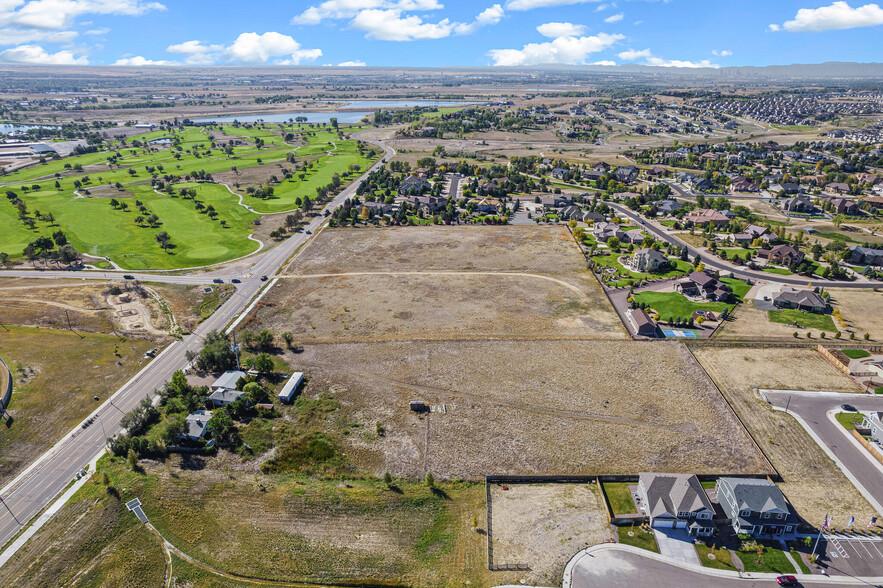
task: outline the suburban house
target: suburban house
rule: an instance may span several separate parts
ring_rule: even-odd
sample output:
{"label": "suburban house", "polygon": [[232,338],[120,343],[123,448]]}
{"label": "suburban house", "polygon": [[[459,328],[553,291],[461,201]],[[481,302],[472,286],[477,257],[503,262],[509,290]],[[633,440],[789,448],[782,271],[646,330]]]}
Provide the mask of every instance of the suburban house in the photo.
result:
{"label": "suburban house", "polygon": [[794,213],[809,214],[815,212],[816,208],[806,196],[798,196],[786,199],[782,201],[782,209],[788,212]]}
{"label": "suburban house", "polygon": [[405,179],[400,183],[398,191],[402,195],[421,194],[431,189],[431,184],[425,179],[415,175],[412,175]]}
{"label": "suburban house", "polygon": [[278,394],[279,401],[286,403],[290,403],[293,399],[298,389],[303,381],[303,373],[299,372],[294,372]]}
{"label": "suburban house", "polygon": [[834,214],[842,214],[854,216],[859,214],[859,206],[855,201],[844,198],[832,198],[830,200]]}
{"label": "suburban house", "polygon": [[684,206],[683,204],[678,202],[674,200],[665,200],[656,203],[658,215],[665,216],[669,216]]}
{"label": "suburban house", "polygon": [[593,234],[597,241],[606,243],[609,239],[614,237],[621,240],[625,233],[617,224],[608,222],[597,222],[593,228]]}
{"label": "suburban house", "polygon": [[793,246],[786,244],[780,244],[769,250],[762,249],[758,251],[758,257],[767,258],[769,262],[784,266],[790,266],[793,264],[798,264],[802,262],[805,256],[803,253]]}
{"label": "suburban house", "polygon": [[686,278],[677,281],[674,285],[675,291],[688,296],[700,296],[707,300],[721,302],[729,302],[732,297],[731,287],[704,272],[694,271]]}
{"label": "suburban house", "polygon": [[643,309],[638,308],[636,309],[627,309],[626,312],[627,319],[634,330],[636,335],[641,336],[653,337],[656,336],[657,327],[656,324]]}
{"label": "suburban house", "polygon": [[623,243],[638,244],[642,243],[645,237],[644,233],[639,229],[633,229],[625,232],[621,240]]}
{"label": "suburban house", "polygon": [[861,428],[870,430],[870,433],[873,440],[878,443],[883,443],[883,412],[870,412],[872,413],[865,414]]}
{"label": "suburban house", "polygon": [[225,406],[239,399],[244,393],[236,390],[218,389],[209,396],[209,400],[215,408]]}
{"label": "suburban house", "polygon": [[783,538],[792,535],[796,532],[797,522],[796,516],[792,514],[783,494],[775,484],[765,479],[733,478],[724,477],[717,480],[717,498],[737,534],[747,534],[756,538],[769,537]]}
{"label": "suburban house", "polygon": [[774,295],[772,302],[777,308],[794,309],[821,314],[827,313],[828,309],[828,305],[825,299],[818,294],[810,290],[797,289],[788,287],[783,287],[779,293]]}
{"label": "suburban house", "polygon": [[633,181],[637,179],[639,171],[637,167],[631,165],[617,168],[615,175],[617,181],[624,183],[628,183]]}
{"label": "suburban house", "polygon": [[691,211],[685,216],[685,220],[699,226],[711,224],[717,227],[725,226],[730,222],[730,218],[726,215],[716,210],[710,209],[700,209]]}
{"label": "suburban house", "polygon": [[562,168],[554,168],[550,173],[551,178],[558,180],[563,180],[567,174],[569,170]]}
{"label": "suburban house", "polygon": [[473,204],[478,212],[489,213],[499,213],[501,208],[501,203],[498,199],[488,198],[474,198],[469,200],[467,204]]}
{"label": "suburban house", "polygon": [[666,266],[669,262],[667,256],[657,250],[650,248],[643,248],[635,251],[631,261],[632,268],[643,273],[654,273]]}
{"label": "suburban house", "polygon": [[383,202],[373,201],[367,201],[363,203],[363,207],[369,210],[373,210],[377,214],[381,214],[381,215],[390,213],[392,210],[392,205]]}
{"label": "suburban house", "polygon": [[185,420],[186,428],[184,432],[179,435],[179,438],[194,441],[198,440],[204,437],[208,431],[208,423],[212,415],[212,411],[198,410],[188,415]]}
{"label": "suburban house", "polygon": [[585,170],[581,172],[583,179],[591,181],[596,181],[601,179],[605,175],[604,171],[589,170]]}
{"label": "suburban house", "polygon": [[749,235],[753,238],[760,238],[768,234],[769,234],[769,230],[764,227],[756,226],[758,225],[749,224],[744,230],[745,233]]}
{"label": "suburban house", "polygon": [[712,521],[714,514],[714,508],[707,494],[695,474],[639,473],[638,492],[644,511],[650,519],[650,525],[654,528],[667,528],[686,529],[690,535],[707,536],[713,534],[715,527]]}
{"label": "suburban house", "polygon": [[604,220],[605,216],[599,213],[588,212],[575,205],[569,205],[560,210],[558,213],[559,218],[566,220],[576,219],[574,220],[590,223]]}
{"label": "suburban house", "polygon": [[246,372],[235,370],[228,370],[221,375],[210,387],[211,391],[226,390],[236,390],[238,380],[246,376]]}
{"label": "suburban house", "polygon": [[858,265],[880,266],[883,265],[883,249],[875,249],[859,246],[849,246],[849,262]]}
{"label": "suburban house", "polygon": [[746,179],[742,179],[735,182],[730,186],[733,192],[758,192],[759,188],[756,184]]}
{"label": "suburban house", "polygon": [[413,196],[407,201],[417,208],[426,212],[435,212],[445,209],[447,205],[447,201],[445,198],[437,196]]}

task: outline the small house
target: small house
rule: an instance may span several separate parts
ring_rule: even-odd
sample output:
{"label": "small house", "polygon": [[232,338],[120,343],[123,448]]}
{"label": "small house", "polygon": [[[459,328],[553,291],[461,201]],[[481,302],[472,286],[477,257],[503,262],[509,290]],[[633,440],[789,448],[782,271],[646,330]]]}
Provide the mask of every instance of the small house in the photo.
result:
{"label": "small house", "polygon": [[228,370],[221,375],[210,387],[211,391],[226,390],[236,390],[238,381],[246,376],[245,372],[237,370]]}
{"label": "small house", "polygon": [[714,514],[714,508],[707,494],[695,474],[639,473],[638,492],[644,511],[650,519],[651,528],[665,528],[686,529],[689,535],[708,536],[713,534],[715,527],[712,521]]}
{"label": "small house", "polygon": [[188,415],[185,420],[186,427],[183,433],[179,434],[179,438],[194,441],[201,439],[208,433],[208,424],[212,416],[212,411],[198,410]]}

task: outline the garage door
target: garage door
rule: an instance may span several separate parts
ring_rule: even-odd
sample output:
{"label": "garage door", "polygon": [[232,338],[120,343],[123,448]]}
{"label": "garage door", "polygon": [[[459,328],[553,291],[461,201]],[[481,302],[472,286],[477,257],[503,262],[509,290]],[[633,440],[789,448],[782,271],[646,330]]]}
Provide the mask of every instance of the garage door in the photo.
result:
{"label": "garage door", "polygon": [[662,519],[658,519],[654,521],[653,526],[655,528],[672,528],[676,521],[672,520]]}

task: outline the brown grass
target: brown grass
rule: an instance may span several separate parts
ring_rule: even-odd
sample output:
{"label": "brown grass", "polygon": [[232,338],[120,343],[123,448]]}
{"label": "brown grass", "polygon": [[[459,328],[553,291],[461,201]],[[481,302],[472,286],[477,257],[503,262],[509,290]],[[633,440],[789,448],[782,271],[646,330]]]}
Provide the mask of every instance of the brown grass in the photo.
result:
{"label": "brown grass", "polygon": [[883,340],[883,292],[876,292],[868,290],[846,289],[830,289],[831,301],[841,312],[844,319],[847,323],[847,331],[855,332],[857,337],[863,338],[864,333],[869,333],[873,341],[878,344]]}
{"label": "brown grass", "polygon": [[[563,474],[634,473],[639,471],[728,472],[765,472],[762,461],[710,382],[680,344],[646,344],[631,342],[519,341],[497,342],[452,341],[443,343],[415,342],[307,345],[303,353],[285,358],[310,378],[307,395],[330,389],[342,405],[346,420],[369,432],[379,420],[388,431],[384,438],[352,435],[346,441],[351,460],[376,475],[388,471],[401,476],[421,477],[429,470],[438,477],[479,479],[488,474]],[[447,412],[418,415],[408,411],[408,399],[421,398]]]}
{"label": "brown grass", "polygon": [[500,485],[491,485],[494,564],[527,564],[531,571],[523,576],[531,585],[554,586],[561,581],[565,564],[576,553],[587,546],[605,542],[613,537],[598,489],[594,484],[513,484],[504,491]]}
{"label": "brown grass", "polygon": [[[773,410],[751,389],[752,385],[782,388],[801,389],[811,385],[810,389],[830,388],[838,382],[830,372],[831,368],[822,359],[800,350],[758,350],[715,348],[701,348],[696,351],[696,356],[726,396],[746,426],[785,481],[779,485],[800,516],[811,525],[819,525],[826,512],[848,513],[858,520],[866,520],[875,513],[868,503],[802,427],[790,416]],[[841,389],[848,388],[841,383]]]}

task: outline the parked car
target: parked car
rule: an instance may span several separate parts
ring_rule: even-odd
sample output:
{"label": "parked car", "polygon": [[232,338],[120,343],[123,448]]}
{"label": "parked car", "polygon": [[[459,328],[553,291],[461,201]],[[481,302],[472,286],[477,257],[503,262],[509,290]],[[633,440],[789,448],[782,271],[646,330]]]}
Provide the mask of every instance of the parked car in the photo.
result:
{"label": "parked car", "polygon": [[126,274],[123,276],[124,280],[133,280],[135,279],[134,275]]}
{"label": "parked car", "polygon": [[224,283],[223,282],[223,279],[218,278],[214,278],[216,279],[213,279],[213,283],[220,284]]}
{"label": "parked car", "polygon": [[796,577],[792,575],[783,575],[776,578],[777,583],[781,586],[799,586],[799,584]]}
{"label": "parked car", "polygon": [[232,283],[237,284],[241,283],[240,279],[234,278],[231,281]]}
{"label": "parked car", "polygon": [[857,409],[853,406],[849,404],[842,404],[841,407],[842,410],[848,412],[857,412]]}

